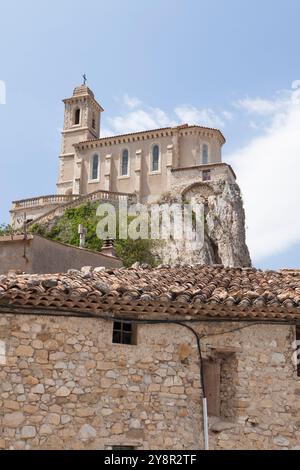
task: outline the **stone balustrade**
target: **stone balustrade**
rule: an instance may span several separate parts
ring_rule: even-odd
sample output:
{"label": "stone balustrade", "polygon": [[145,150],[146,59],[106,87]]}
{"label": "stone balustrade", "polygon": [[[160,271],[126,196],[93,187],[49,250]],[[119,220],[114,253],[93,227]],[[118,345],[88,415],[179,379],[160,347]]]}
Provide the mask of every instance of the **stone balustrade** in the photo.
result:
{"label": "stone balustrade", "polygon": [[102,201],[113,202],[115,203],[122,200],[128,200],[128,202],[136,202],[136,195],[128,193],[113,192],[101,190],[84,195],[76,198],[76,199],[57,206],[39,217],[31,221],[27,224],[27,228],[35,224],[45,224],[57,217],[62,216],[67,209],[78,207],[84,204],[89,202]]}
{"label": "stone balustrade", "polygon": [[18,210],[48,205],[59,204],[64,204],[70,201],[77,200],[80,196],[78,195],[47,195],[49,196],[44,196],[31,198],[17,201],[13,202],[12,210]]}

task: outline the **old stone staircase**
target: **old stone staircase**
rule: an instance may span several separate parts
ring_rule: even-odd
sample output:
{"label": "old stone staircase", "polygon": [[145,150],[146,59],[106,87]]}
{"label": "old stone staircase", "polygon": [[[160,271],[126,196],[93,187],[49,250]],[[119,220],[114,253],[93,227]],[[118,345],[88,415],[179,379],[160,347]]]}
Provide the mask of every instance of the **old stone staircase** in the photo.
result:
{"label": "old stone staircase", "polygon": [[57,218],[62,216],[66,210],[73,208],[77,208],[89,202],[102,202],[111,203],[114,205],[121,201],[127,200],[128,203],[136,203],[137,199],[136,194],[116,192],[107,191],[103,190],[100,190],[84,195],[78,197],[65,203],[56,206],[42,215],[27,223],[26,226],[27,229],[37,224],[41,225],[45,225]]}

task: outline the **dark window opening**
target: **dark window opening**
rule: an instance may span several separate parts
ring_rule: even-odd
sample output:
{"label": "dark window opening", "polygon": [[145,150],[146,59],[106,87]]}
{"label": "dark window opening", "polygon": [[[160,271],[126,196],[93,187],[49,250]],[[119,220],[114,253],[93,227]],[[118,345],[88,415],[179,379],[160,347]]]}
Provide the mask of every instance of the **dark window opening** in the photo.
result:
{"label": "dark window opening", "polygon": [[297,361],[298,359],[297,368],[297,376],[300,377],[300,349],[299,351],[300,345],[300,326],[296,327],[296,331],[297,351]]}
{"label": "dark window opening", "polygon": [[80,124],[80,109],[78,109],[80,108],[76,109],[75,113],[75,117],[74,124],[76,125]]}
{"label": "dark window opening", "polygon": [[136,326],[129,322],[116,321],[113,325],[113,337],[112,342],[116,344],[120,344],[135,345],[137,344],[136,335]]}
{"label": "dark window opening", "polygon": [[112,446],[111,449],[114,450],[118,450],[122,451],[129,450],[134,450],[137,448],[133,446]]}
{"label": "dark window opening", "polygon": [[209,170],[204,170],[203,173],[203,181],[210,181],[211,179],[211,171]]}
{"label": "dark window opening", "polygon": [[92,127],[95,131],[96,127],[96,122],[95,115],[93,115],[92,122]]}
{"label": "dark window opening", "polygon": [[99,176],[99,157],[96,153],[93,157],[92,164],[91,179],[93,180],[97,180]]}
{"label": "dark window opening", "polygon": [[213,253],[213,257],[215,265],[216,264],[222,264],[222,259],[220,257],[219,253],[219,249],[218,244],[214,242],[214,241],[210,239],[212,249]]}
{"label": "dark window opening", "polygon": [[159,164],[160,154],[160,150],[158,145],[155,145],[152,150],[152,166],[151,171],[154,172],[158,172],[159,170]]}
{"label": "dark window opening", "polygon": [[207,144],[203,144],[202,151],[202,163],[205,164],[203,165],[208,164],[209,149]]}
{"label": "dark window opening", "polygon": [[121,166],[121,176],[128,176],[129,164],[129,153],[128,149],[124,149],[122,153]]}

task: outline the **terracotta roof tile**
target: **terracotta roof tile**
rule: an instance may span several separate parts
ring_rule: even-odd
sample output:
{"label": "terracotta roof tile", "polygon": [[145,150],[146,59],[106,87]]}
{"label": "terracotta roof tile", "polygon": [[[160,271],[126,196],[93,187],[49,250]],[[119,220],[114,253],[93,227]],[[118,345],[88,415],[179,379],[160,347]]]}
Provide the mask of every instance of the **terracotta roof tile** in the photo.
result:
{"label": "terracotta roof tile", "polygon": [[100,314],[109,310],[115,313],[176,315],[180,316],[245,318],[300,319],[300,271],[264,271],[248,268],[230,268],[195,265],[171,267],[163,266],[153,269],[144,266],[140,267],[136,266],[129,269],[109,269],[99,272],[80,272],[72,270],[67,274],[47,275],[22,275],[0,276],[0,311],[12,311],[23,308],[29,310],[48,308],[58,311],[79,312],[92,312]]}
{"label": "terracotta roof tile", "polygon": [[177,129],[180,130],[191,129],[195,128],[209,131],[218,132],[225,144],[226,140],[223,134],[219,129],[215,128],[197,125],[180,125],[182,126],[169,127],[165,127],[153,129],[134,132],[123,134],[109,136],[97,139],[92,139],[84,141],[78,142],[80,143],[73,145],[76,147],[81,146],[79,145],[85,144],[107,141],[115,139],[128,137],[157,132],[166,131],[173,131]]}

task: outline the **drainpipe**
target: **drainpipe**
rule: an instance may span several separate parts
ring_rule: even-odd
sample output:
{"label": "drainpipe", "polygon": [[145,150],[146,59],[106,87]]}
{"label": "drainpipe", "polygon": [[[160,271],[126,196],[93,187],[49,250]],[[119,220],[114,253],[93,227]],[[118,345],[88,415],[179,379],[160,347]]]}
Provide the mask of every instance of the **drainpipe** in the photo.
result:
{"label": "drainpipe", "polygon": [[205,396],[202,401],[203,405],[203,422],[204,438],[205,450],[209,450],[209,441],[208,424],[208,420],[207,403],[207,399]]}

